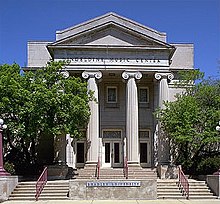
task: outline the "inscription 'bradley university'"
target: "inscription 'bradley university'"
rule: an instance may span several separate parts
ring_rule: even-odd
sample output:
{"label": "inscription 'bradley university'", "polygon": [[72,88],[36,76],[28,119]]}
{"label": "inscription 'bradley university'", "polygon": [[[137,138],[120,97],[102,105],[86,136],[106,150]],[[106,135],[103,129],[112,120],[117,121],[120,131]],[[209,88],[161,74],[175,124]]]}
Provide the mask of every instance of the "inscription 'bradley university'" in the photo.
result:
{"label": "inscription 'bradley university'", "polygon": [[88,187],[140,187],[140,181],[109,181],[105,182],[106,181],[102,182],[87,182],[86,185]]}

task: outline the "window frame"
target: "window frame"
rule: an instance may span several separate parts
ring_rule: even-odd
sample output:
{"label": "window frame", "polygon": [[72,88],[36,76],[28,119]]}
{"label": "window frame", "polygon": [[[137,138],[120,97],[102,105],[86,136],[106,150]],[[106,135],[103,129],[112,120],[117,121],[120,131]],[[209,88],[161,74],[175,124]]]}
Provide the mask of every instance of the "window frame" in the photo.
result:
{"label": "window frame", "polygon": [[[110,85],[106,86],[106,103],[109,104],[117,104],[118,102],[118,87],[116,86],[108,86]],[[116,100],[114,101],[109,101],[109,89],[115,89]]]}
{"label": "window frame", "polygon": [[[150,99],[149,92],[149,87],[145,86],[141,86],[143,87],[139,87],[138,90],[138,100],[140,104],[149,104]],[[147,100],[145,101],[140,101],[140,90],[146,90],[147,92]]]}

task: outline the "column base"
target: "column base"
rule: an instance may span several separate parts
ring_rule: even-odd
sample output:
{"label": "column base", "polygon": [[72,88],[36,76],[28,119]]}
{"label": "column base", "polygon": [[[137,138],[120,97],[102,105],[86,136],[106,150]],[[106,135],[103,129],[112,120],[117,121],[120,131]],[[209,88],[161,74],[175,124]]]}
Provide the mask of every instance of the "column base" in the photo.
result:
{"label": "column base", "polygon": [[6,171],[3,167],[0,167],[0,176],[10,176],[11,174]]}

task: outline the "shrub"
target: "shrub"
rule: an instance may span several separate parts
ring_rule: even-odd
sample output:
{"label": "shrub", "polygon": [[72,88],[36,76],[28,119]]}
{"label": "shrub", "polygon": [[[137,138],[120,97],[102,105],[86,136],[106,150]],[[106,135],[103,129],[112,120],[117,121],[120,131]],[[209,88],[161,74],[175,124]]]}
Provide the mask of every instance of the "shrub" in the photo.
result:
{"label": "shrub", "polygon": [[13,163],[5,162],[4,167],[5,170],[12,175],[16,174],[15,173],[14,163],[13,165]]}

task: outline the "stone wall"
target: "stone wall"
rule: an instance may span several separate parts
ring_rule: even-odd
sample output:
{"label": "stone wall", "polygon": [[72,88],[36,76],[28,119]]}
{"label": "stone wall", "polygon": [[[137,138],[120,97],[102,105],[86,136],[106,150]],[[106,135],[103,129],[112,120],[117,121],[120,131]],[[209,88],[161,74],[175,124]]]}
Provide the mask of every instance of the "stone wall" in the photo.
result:
{"label": "stone wall", "polygon": [[16,186],[17,186],[18,182],[18,177],[16,176],[3,176],[5,177],[0,177],[0,202],[3,201],[7,200],[9,196]]}
{"label": "stone wall", "polygon": [[177,179],[178,177],[178,175],[179,171],[177,166],[169,165],[158,165],[157,169],[159,178],[162,179]]}
{"label": "stone wall", "polygon": [[[80,180],[76,179],[78,180],[70,180],[70,186],[69,199],[74,200],[82,200],[80,199],[88,200],[98,200],[96,199],[103,200],[132,200],[136,199],[147,200],[152,200],[157,199],[157,181],[155,180],[146,180],[140,181],[140,186],[130,186],[125,187],[119,186],[109,187],[103,186],[97,187],[88,187],[86,186],[87,182],[86,180]],[[110,181],[98,180],[94,180],[94,182],[108,182]],[[123,180],[125,181],[120,181],[123,182],[133,182],[130,180]]]}
{"label": "stone wall", "polygon": [[220,175],[207,175],[206,181],[211,190],[213,191],[215,195],[217,195],[220,200]]}

